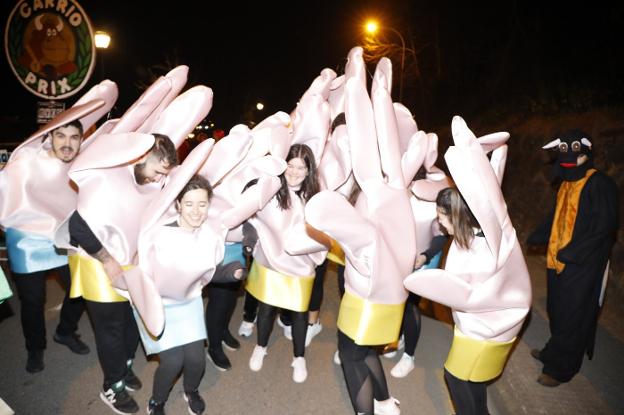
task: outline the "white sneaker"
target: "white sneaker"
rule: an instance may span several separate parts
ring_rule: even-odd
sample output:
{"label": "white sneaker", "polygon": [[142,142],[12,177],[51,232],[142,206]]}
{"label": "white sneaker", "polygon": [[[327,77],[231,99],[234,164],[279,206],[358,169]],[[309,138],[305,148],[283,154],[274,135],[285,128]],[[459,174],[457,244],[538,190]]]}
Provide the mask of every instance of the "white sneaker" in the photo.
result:
{"label": "white sneaker", "polygon": [[401,336],[398,341],[396,349],[392,349],[386,353],[382,353],[383,358],[392,358],[396,356],[397,352],[404,348],[404,340],[403,336]]}
{"label": "white sneaker", "polygon": [[400,415],[399,401],[391,396],[388,400],[380,401],[374,400],[374,415]]}
{"label": "white sneaker", "polygon": [[308,347],[315,336],[321,332],[322,328],[322,326],[318,320],[317,322],[312,325],[308,325],[305,342],[305,347]]}
{"label": "white sneaker", "polygon": [[396,378],[401,378],[405,377],[413,370],[415,366],[414,361],[414,357],[404,353],[399,361],[393,368],[391,371],[391,375]]}
{"label": "white sneaker", "polygon": [[307,373],[306,362],[304,357],[295,357],[291,365],[293,368],[293,375],[292,377],[294,382],[299,383],[303,383],[307,378]]}
{"label": "white sneaker", "polygon": [[252,371],[259,371],[262,369],[264,357],[267,355],[267,348],[262,346],[256,345],[253,351],[249,361],[249,366]]}
{"label": "white sneaker", "polygon": [[238,330],[238,333],[240,336],[249,337],[253,334],[254,324],[253,322],[248,322],[244,320],[243,320]]}
{"label": "white sneaker", "polygon": [[333,358],[333,362],[337,365],[341,365],[341,361],[338,349],[334,354]]}
{"label": "white sneaker", "polygon": [[287,339],[292,340],[292,327],[284,324],[278,316],[277,321],[278,325],[281,327],[282,327],[284,335]]}

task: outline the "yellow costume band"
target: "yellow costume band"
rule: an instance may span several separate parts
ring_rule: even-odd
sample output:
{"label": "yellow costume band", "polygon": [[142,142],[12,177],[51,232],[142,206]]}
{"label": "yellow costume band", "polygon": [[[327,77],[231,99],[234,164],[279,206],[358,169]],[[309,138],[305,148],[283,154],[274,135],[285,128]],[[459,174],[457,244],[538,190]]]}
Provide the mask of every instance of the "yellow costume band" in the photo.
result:
{"label": "yellow costume band", "polygon": [[309,303],[315,275],[302,277],[292,276],[283,274],[265,267],[254,261],[248,276],[246,286],[246,290],[256,298],[261,301],[267,304],[286,309],[301,312],[308,310]]}
{"label": "yellow costume band", "polygon": [[327,259],[335,263],[340,265],[345,266],[345,255],[340,246],[336,241],[332,239],[331,242],[331,246],[329,251],[327,255]]}
{"label": "yellow costume band", "polygon": [[453,342],[444,366],[448,371],[456,377],[465,381],[484,382],[495,378],[501,374],[513,345],[515,341],[515,338],[507,342],[501,342],[485,340],[480,340],[468,337],[455,326]]}
{"label": "yellow costume band", "polygon": [[[118,294],[112,286],[109,278],[105,271],[101,262],[92,258],[81,256],[77,255],[70,255],[68,259],[72,281],[70,295],[71,298],[82,297],[87,300],[102,303],[129,301],[127,299]],[[131,268],[133,266],[123,266],[124,270]]]}
{"label": "yellow costume band", "polygon": [[358,345],[375,345],[388,344],[397,340],[399,335],[405,303],[393,304],[386,304],[374,303],[346,291],[341,301],[337,324],[338,328]]}

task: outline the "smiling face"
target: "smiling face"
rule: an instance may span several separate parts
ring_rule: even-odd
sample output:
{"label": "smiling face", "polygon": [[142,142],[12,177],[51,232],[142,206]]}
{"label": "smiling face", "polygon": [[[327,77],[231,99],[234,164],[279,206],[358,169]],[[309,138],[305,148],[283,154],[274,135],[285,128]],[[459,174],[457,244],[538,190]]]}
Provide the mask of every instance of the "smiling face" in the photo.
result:
{"label": "smiling face", "polygon": [[288,161],[286,170],[284,174],[285,179],[288,186],[292,188],[298,188],[302,183],[305,179],[308,174],[308,168],[304,160],[298,157],[294,157]]}
{"label": "smiling face", "polygon": [[78,154],[82,138],[82,134],[77,127],[69,125],[70,126],[60,127],[54,130],[51,134],[51,142],[52,148],[50,151],[53,156],[66,163],[71,162]]}
{"label": "smiling face", "polygon": [[188,191],[183,196],[180,201],[176,201],[177,208],[180,214],[179,223],[180,227],[187,229],[196,229],[203,223],[206,218],[209,204],[209,199],[208,190],[200,188]]}

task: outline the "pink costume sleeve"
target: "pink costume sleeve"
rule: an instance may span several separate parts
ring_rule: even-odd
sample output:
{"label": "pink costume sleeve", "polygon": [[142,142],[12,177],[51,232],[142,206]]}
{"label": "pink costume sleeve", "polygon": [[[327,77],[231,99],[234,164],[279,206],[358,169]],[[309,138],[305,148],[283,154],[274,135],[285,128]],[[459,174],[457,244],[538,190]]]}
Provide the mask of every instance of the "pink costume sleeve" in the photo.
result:
{"label": "pink costume sleeve", "polygon": [[397,340],[404,304],[407,294],[402,283],[404,277],[412,270],[415,254],[415,241],[414,222],[401,163],[400,144],[396,117],[389,90],[391,75],[391,64],[385,57],[378,64],[373,83],[371,98],[367,95],[361,47],[349,56],[358,60],[359,72],[348,79],[346,85],[346,119],[351,151],[353,173],[362,190],[354,208],[343,197],[335,192],[324,191],[312,198],[306,207],[306,219],[313,227],[326,233],[340,244],[346,256],[346,293],[341,304],[338,327],[358,344],[384,344]]}
{"label": "pink costume sleeve", "polygon": [[[30,232],[53,239],[56,226],[75,209],[77,194],[67,175],[72,163],[64,163],[48,153],[51,148],[50,139],[45,135],[53,130],[75,120],[80,120],[85,130],[89,128],[114,105],[118,95],[116,85],[110,81],[105,81],[90,89],[76,104],[53,119],[14,150],[8,163],[0,173],[0,224],[5,228],[15,228],[25,232]],[[84,149],[85,143],[80,148]]]}
{"label": "pink costume sleeve", "polygon": [[[223,223],[226,228],[231,229],[237,227],[264,206],[275,194],[281,185],[278,176],[287,168],[283,158],[291,138],[289,129],[290,117],[283,112],[279,112],[260,123],[252,131],[242,125],[234,127],[228,136],[220,140],[202,169],[203,174],[215,185],[213,199],[208,216]],[[258,182],[243,192],[246,185],[255,178]]]}
{"label": "pink costume sleeve", "polygon": [[[319,173],[319,181],[321,190],[335,190],[348,198],[355,183],[352,173],[349,143],[346,124],[342,123],[334,127],[330,134],[326,143],[324,152],[318,167]],[[359,48],[353,48],[349,53],[344,75],[334,79],[330,85],[328,100],[332,123],[338,115],[345,113],[345,84],[347,79],[362,76],[362,61],[358,57],[361,52]]]}
{"label": "pink costume sleeve", "polygon": [[420,179],[413,182],[410,189],[413,195],[410,200],[416,225],[417,248],[415,253],[419,254],[428,249],[432,238],[436,235],[440,233],[437,223],[437,214],[435,201],[440,190],[450,186],[450,183],[444,172],[435,166],[438,153],[438,139],[436,134],[429,133],[424,136],[425,141],[422,165],[425,169],[426,175],[424,179]]}
{"label": "pink costume sleeve", "polygon": [[[531,288],[528,271],[513,227],[509,218],[500,187],[506,150],[504,143],[510,136],[506,133],[499,133],[477,140],[462,118],[455,116],[452,128],[455,145],[449,148],[445,155],[453,179],[478,221],[485,237],[475,236],[468,251],[459,247],[453,241],[447,257],[445,270],[426,270],[413,273],[405,280],[405,286],[411,291],[451,307],[456,325],[461,332],[471,337],[505,342],[513,339],[520,329],[531,304]],[[493,149],[492,163],[485,153]]]}

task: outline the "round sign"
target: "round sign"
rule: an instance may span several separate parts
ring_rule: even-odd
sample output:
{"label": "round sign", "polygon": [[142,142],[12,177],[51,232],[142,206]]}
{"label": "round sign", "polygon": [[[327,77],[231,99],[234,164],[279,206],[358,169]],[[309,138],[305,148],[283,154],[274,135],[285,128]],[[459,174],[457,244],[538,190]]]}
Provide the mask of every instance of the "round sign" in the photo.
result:
{"label": "round sign", "polygon": [[14,73],[25,88],[32,93],[43,98],[53,100],[66,98],[75,94],[86,84],[92,73],[95,62],[95,50],[91,23],[80,5],[75,0],[19,0],[10,15],[5,29],[5,49],[8,61]]}

